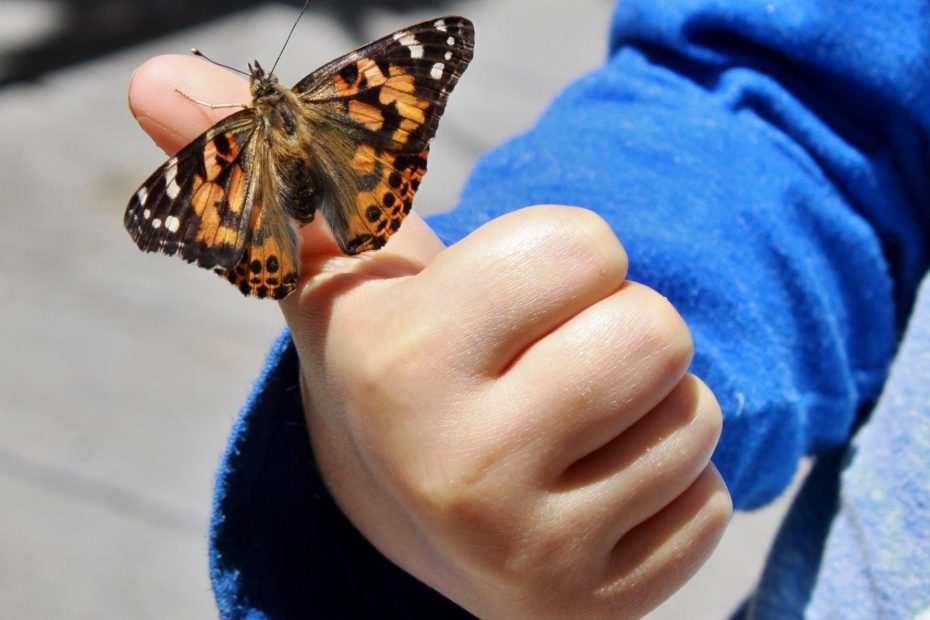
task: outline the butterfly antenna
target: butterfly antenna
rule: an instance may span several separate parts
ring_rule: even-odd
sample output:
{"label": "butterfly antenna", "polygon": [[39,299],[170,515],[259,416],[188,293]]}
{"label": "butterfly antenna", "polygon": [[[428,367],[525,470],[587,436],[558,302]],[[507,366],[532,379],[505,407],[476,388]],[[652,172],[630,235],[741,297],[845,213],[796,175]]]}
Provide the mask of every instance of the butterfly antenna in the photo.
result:
{"label": "butterfly antenna", "polygon": [[292,35],[295,30],[298,23],[303,15],[307,9],[310,0],[306,0],[290,31],[274,63],[270,72],[268,73],[273,74],[277,64],[283,54],[283,52],[287,45]]}
{"label": "butterfly antenna", "polygon": [[218,62],[208,57],[204,54],[197,48],[191,48],[190,50],[192,54],[203,58],[209,62],[216,65],[244,75],[250,78],[250,74],[243,71],[227,65]]}

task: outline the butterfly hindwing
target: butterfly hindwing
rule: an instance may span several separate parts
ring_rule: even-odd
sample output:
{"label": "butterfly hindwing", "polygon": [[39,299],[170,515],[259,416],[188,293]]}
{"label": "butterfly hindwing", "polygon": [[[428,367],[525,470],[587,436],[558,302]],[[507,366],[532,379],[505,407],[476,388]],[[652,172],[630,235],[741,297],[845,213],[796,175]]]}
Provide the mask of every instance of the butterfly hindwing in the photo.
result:
{"label": "butterfly hindwing", "polygon": [[179,254],[183,259],[205,268],[231,268],[240,260],[248,238],[249,213],[251,208],[250,179],[254,165],[254,112],[247,108],[222,121],[190,143],[161,167],[144,183],[131,199],[124,218],[125,226],[140,249],[151,252],[158,251],[170,255]]}
{"label": "butterfly hindwing", "polygon": [[402,221],[411,210],[413,199],[426,169],[428,149],[412,154],[400,153],[374,149],[369,145],[360,145],[356,150],[348,166],[329,176],[336,181],[327,195],[333,204],[324,209],[335,237],[342,250],[350,255],[383,247],[389,237],[399,229]]}
{"label": "butterfly hindwing", "polygon": [[298,275],[296,235],[292,225],[280,217],[283,212],[278,209],[265,207],[260,200],[256,200],[253,204],[249,226],[250,236],[245,252],[240,262],[232,269],[217,271],[220,275],[226,278],[244,294],[264,298],[284,299],[296,286]]}

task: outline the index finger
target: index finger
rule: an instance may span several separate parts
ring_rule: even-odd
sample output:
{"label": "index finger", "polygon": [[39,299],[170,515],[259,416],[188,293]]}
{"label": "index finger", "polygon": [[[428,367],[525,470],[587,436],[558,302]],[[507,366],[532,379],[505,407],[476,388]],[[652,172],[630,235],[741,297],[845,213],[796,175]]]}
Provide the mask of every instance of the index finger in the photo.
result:
{"label": "index finger", "polygon": [[408,285],[408,294],[426,310],[416,315],[417,328],[430,331],[464,353],[456,358],[471,369],[479,368],[492,374],[500,372],[533,343],[582,310],[609,296],[621,286],[627,274],[627,255],[607,223],[591,211],[563,206],[536,206],[509,213],[487,224],[441,254]]}

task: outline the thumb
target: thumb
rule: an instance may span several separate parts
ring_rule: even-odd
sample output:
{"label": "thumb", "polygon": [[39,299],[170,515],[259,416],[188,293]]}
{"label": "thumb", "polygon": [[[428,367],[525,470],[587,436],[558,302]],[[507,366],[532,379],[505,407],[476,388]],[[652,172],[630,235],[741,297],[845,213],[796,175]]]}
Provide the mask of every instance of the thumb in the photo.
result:
{"label": "thumb", "polygon": [[[221,67],[191,56],[166,55],[153,58],[139,67],[131,78],[128,96],[130,109],[139,124],[166,153],[173,154],[221,119],[236,111],[236,108],[211,109],[182,97],[177,90],[197,100],[218,104],[248,102],[250,98],[248,82]],[[335,275],[351,273],[375,277],[394,277],[418,272],[443,249],[442,243],[420,217],[412,212],[382,250],[353,257],[343,256],[320,216],[301,229],[301,277],[298,289],[281,304],[288,321],[295,328],[294,314],[317,298],[338,293],[341,288],[326,285]],[[306,321],[296,321],[297,325],[305,325]]]}

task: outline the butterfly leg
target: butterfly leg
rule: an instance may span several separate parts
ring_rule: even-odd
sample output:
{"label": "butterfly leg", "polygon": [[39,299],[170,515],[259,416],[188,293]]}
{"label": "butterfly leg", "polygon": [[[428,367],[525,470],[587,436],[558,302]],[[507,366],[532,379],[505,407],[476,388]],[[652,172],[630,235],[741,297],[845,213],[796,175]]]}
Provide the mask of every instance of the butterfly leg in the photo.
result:
{"label": "butterfly leg", "polygon": [[248,108],[249,104],[239,103],[213,104],[196,99],[190,96],[178,89],[175,89],[176,92],[192,102],[214,109],[229,108]]}

